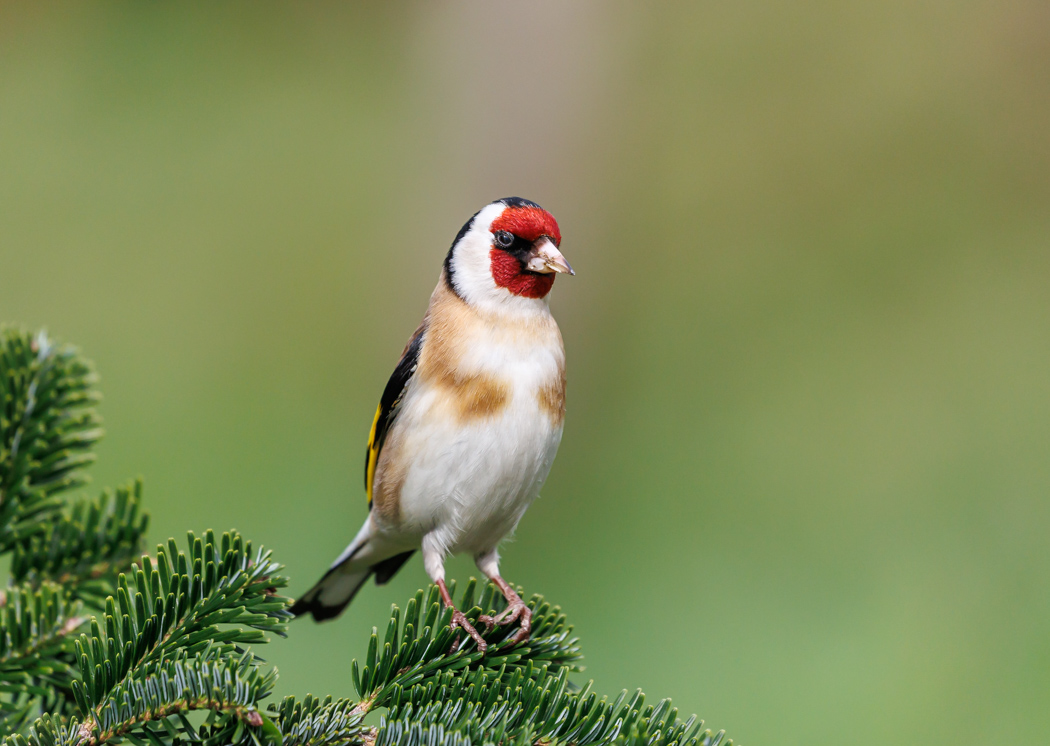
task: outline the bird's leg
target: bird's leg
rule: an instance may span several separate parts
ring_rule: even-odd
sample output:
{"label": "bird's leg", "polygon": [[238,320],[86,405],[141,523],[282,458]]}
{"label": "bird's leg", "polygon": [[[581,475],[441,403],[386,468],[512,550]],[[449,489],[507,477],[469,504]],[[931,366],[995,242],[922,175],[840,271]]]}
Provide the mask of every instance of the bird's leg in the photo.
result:
{"label": "bird's leg", "polygon": [[[462,612],[456,609],[444,580],[444,559],[446,554],[447,540],[438,532],[432,531],[423,537],[421,544],[425,570],[432,580],[438,587],[442,600],[446,608],[450,608],[453,612],[450,627],[454,631],[462,628],[475,642],[479,651],[484,653],[488,647],[486,642]],[[458,634],[455,634],[452,648],[449,652],[454,652],[458,645]]]}
{"label": "bird's leg", "polygon": [[453,613],[450,627],[454,630],[461,627],[475,642],[479,651],[485,653],[487,649],[487,643],[462,612],[456,609],[446,586],[444,579],[437,579],[437,583],[439,591],[445,606],[452,609]]}
{"label": "bird's leg", "polygon": [[475,560],[478,567],[501,591],[508,604],[504,611],[494,616],[483,615],[479,618],[479,622],[484,623],[490,631],[496,625],[508,625],[519,620],[519,629],[512,639],[518,643],[526,641],[529,637],[531,630],[532,611],[524,602],[514,589],[500,576],[498,566],[499,557],[496,549],[476,555]]}

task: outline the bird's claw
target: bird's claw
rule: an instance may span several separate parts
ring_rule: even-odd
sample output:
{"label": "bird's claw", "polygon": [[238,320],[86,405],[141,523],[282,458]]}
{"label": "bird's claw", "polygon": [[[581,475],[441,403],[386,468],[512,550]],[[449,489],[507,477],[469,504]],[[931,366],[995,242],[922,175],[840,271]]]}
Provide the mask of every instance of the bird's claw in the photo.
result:
{"label": "bird's claw", "polygon": [[[478,651],[484,654],[486,652],[488,644],[481,635],[462,612],[458,610],[454,610],[450,624],[450,628],[454,631],[457,629],[463,629],[467,634],[476,644]],[[458,634],[456,634],[454,640],[451,652],[455,651],[458,647]]]}
{"label": "bird's claw", "polygon": [[496,626],[504,626],[512,624],[519,620],[519,629],[511,639],[517,644],[528,640],[531,632],[531,625],[532,611],[523,601],[519,600],[510,604],[502,612],[495,616],[481,615],[478,621],[486,625],[486,632],[490,631]]}

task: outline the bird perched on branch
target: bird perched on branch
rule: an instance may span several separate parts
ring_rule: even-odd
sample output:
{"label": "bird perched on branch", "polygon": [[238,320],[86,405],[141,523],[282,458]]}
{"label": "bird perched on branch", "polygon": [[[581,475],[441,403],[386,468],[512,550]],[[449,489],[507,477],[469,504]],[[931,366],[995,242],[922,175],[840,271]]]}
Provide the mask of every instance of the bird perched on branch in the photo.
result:
{"label": "bird perched on branch", "polygon": [[[366,454],[365,485],[371,512],[359,532],[318,583],[292,606],[294,614],[310,613],[319,622],[339,615],[372,574],[379,585],[388,581],[417,549],[422,551],[425,570],[438,587],[446,607],[453,605],[444,577],[444,559],[451,554],[471,552],[480,571],[497,585],[509,604],[501,615],[480,619],[487,625],[518,623],[517,642],[529,638],[532,612],[499,573],[498,544],[511,534],[548,475],[561,439],[565,407],[565,357],[560,331],[549,309],[548,298],[557,273],[575,274],[559,249],[561,237],[555,218],[532,201],[508,197],[485,206],[464,225],[451,245],[422,323],[410,339],[382,395],[371,430]],[[452,626],[464,629],[483,651],[487,644],[461,611],[453,609]]]}

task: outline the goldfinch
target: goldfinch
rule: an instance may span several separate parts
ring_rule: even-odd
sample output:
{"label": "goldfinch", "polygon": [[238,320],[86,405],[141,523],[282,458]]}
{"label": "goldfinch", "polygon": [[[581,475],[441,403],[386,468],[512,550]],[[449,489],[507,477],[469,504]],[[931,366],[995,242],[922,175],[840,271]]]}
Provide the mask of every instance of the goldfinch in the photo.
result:
{"label": "goldfinch", "polygon": [[[418,549],[422,551],[424,567],[448,607],[454,606],[445,582],[444,561],[451,554],[471,552],[480,571],[497,585],[509,604],[499,616],[480,619],[487,625],[519,623],[514,640],[528,640],[532,612],[500,574],[498,546],[515,528],[545,481],[561,440],[565,408],[565,357],[561,333],[549,309],[549,295],[557,273],[576,274],[559,250],[561,236],[555,217],[533,202],[516,197],[498,200],[481,209],[461,228],[447,254],[423,321],[410,339],[379,401],[366,450],[365,483],[370,512],[359,532],[318,583],[292,605],[294,615],[309,613],[319,622],[339,615],[371,575],[379,585],[388,581]],[[484,652],[487,643],[461,612],[453,607],[452,628],[462,628]]]}

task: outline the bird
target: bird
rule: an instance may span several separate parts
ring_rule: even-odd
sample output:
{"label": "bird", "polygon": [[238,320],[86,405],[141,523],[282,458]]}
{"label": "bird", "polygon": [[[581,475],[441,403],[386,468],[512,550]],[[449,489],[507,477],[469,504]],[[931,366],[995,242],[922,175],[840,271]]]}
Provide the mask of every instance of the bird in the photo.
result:
{"label": "bird", "polygon": [[565,414],[565,355],[562,335],[548,304],[557,274],[576,275],[560,250],[561,234],[555,218],[536,203],[516,196],[494,201],[475,213],[459,230],[444,260],[424,318],[409,340],[381,396],[370,431],[365,460],[365,488],[370,512],[359,531],[321,579],[292,605],[290,612],[323,621],[339,616],[371,576],[379,586],[388,582],[418,549],[427,575],[437,585],[443,604],[452,609],[451,628],[463,630],[483,653],[488,644],[461,611],[455,608],[445,580],[445,559],[452,554],[471,553],[480,572],[498,587],[508,604],[501,614],[478,618],[490,630],[497,625],[519,624],[511,639],[520,644],[530,638],[532,613],[515,589],[500,576],[498,545],[511,534],[545,482],[561,441]]}

